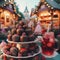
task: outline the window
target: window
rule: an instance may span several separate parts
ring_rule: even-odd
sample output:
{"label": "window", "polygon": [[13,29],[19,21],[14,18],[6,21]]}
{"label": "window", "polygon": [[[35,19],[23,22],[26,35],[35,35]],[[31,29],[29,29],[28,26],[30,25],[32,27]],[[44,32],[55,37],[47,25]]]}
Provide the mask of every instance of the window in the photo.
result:
{"label": "window", "polygon": [[57,18],[58,18],[58,15],[55,15],[52,17]]}
{"label": "window", "polygon": [[7,17],[6,22],[9,22],[9,19]]}

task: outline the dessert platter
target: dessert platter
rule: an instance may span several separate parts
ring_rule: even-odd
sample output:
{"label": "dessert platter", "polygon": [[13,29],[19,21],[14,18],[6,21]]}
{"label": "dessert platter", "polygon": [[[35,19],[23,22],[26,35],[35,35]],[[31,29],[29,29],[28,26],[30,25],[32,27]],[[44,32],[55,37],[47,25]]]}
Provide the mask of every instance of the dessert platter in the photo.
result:
{"label": "dessert platter", "polygon": [[11,29],[10,33],[8,33],[7,37],[7,41],[8,43],[3,47],[2,51],[3,55],[4,55],[8,58],[14,58],[18,60],[19,59],[24,58],[22,59],[27,58],[29,58],[34,57],[40,54],[40,46],[38,46],[37,41],[38,41],[37,37],[34,33],[31,28],[29,28],[25,25],[18,24],[20,25],[16,25],[16,27]]}
{"label": "dessert platter", "polygon": [[26,29],[21,27],[21,25],[19,28],[15,28],[11,29],[11,30],[7,37],[7,39],[8,37],[7,42],[12,43],[18,43],[22,44],[29,43],[36,43],[38,41],[37,37],[34,33],[31,28],[26,28]]}
{"label": "dessert platter", "polygon": [[[6,55],[7,57],[11,57],[11,58],[30,58],[36,56],[36,55],[40,54],[40,47],[38,47],[35,43],[34,44],[29,44],[29,46],[28,47],[26,47],[27,46],[27,44],[26,45],[24,44],[24,45],[20,46],[21,48],[18,47],[18,46],[15,46],[15,47],[14,46],[10,46],[9,44],[2,49],[2,53],[3,53],[3,55]],[[35,47],[33,47],[34,45],[36,45]],[[30,47],[29,49],[28,47]],[[33,45],[33,46],[32,45]],[[10,47],[9,46],[10,46]],[[9,48],[8,48],[9,47]],[[27,50],[28,49],[28,50]]]}
{"label": "dessert platter", "polygon": [[26,44],[33,43],[37,43],[38,42],[38,38],[37,38],[33,41],[26,42],[28,41],[24,42],[19,42],[9,41],[7,38],[7,42],[11,43],[20,44]]}

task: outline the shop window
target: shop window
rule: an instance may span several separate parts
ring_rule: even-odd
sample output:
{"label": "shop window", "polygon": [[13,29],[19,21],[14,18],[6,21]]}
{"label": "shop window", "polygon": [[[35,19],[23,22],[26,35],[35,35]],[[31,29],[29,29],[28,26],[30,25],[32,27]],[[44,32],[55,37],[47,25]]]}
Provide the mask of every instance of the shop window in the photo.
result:
{"label": "shop window", "polygon": [[7,17],[6,22],[9,22],[9,19]]}
{"label": "shop window", "polygon": [[46,22],[49,24],[51,22]]}
{"label": "shop window", "polygon": [[57,18],[58,18],[58,15],[55,15],[52,17]]}
{"label": "shop window", "polygon": [[1,19],[4,19],[4,17],[1,17]]}

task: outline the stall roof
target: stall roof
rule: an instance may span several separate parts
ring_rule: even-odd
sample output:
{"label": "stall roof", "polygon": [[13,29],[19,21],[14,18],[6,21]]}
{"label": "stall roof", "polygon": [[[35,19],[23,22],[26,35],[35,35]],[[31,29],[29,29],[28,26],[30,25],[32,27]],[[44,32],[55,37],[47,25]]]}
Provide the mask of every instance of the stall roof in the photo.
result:
{"label": "stall roof", "polygon": [[4,0],[0,0],[0,6],[3,6],[5,2]]}
{"label": "stall roof", "polygon": [[[56,9],[60,9],[60,0],[46,0],[47,3],[51,6]],[[58,4],[58,2],[59,2],[59,3]]]}

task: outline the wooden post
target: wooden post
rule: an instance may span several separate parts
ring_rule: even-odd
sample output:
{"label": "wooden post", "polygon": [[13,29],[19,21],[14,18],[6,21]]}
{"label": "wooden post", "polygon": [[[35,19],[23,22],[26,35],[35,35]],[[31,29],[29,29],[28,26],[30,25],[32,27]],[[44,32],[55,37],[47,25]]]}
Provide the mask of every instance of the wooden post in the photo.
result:
{"label": "wooden post", "polygon": [[59,11],[59,31],[60,29],[60,9]]}
{"label": "wooden post", "polygon": [[53,11],[55,10],[51,9],[51,24],[52,22],[51,27],[51,31],[53,31]]}

